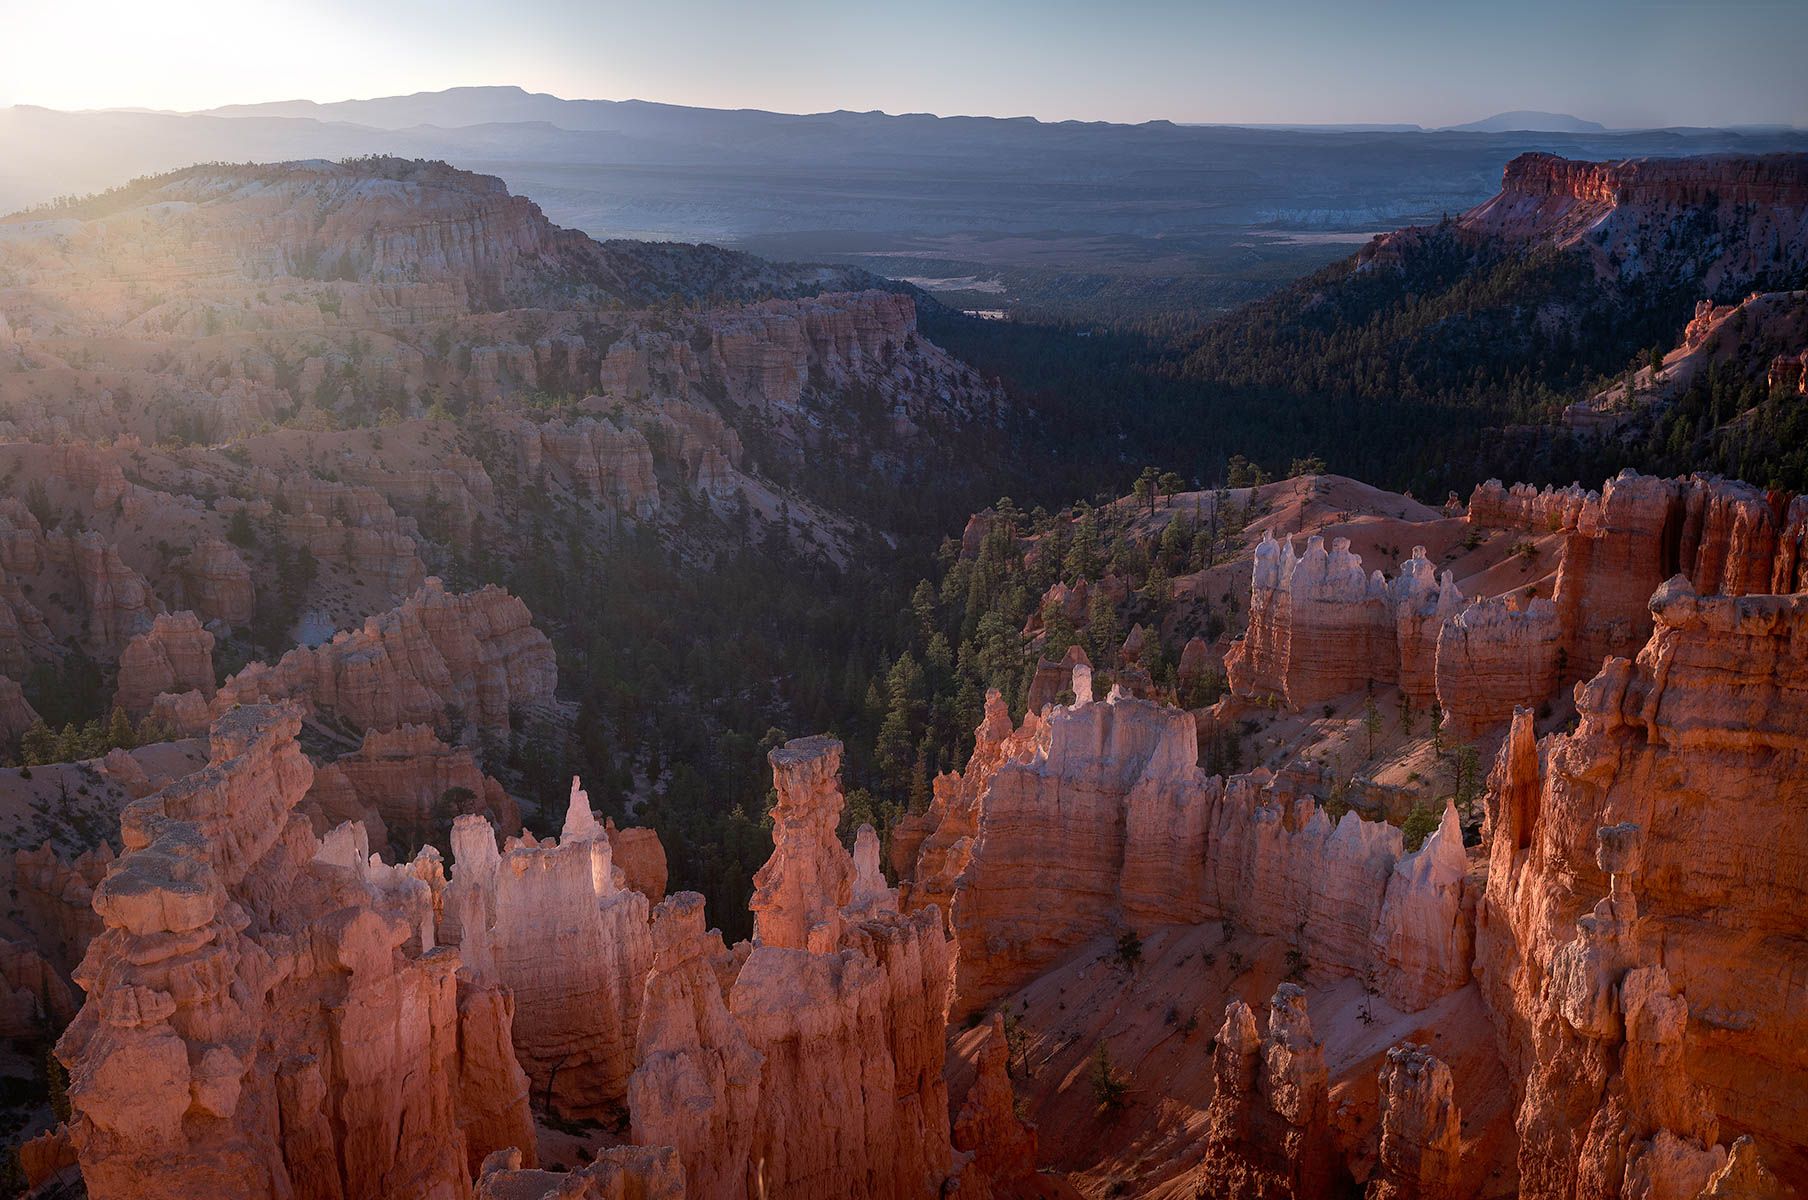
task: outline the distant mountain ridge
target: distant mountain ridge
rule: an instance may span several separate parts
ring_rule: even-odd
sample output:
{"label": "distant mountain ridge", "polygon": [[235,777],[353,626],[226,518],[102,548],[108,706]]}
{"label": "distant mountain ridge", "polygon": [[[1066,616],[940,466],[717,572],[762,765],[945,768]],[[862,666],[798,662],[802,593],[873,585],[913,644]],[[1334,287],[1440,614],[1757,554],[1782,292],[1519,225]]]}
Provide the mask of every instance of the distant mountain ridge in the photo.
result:
{"label": "distant mountain ridge", "polygon": [[1500,113],[1474,122],[1445,127],[1446,132],[1481,132],[1490,133],[1523,132],[1568,133],[1582,134],[1607,132],[1607,127],[1600,123],[1579,118],[1571,115],[1531,110],[1520,110]]}
{"label": "distant mountain ridge", "polygon": [[937,291],[946,304],[1010,311],[1033,319],[1136,320],[1155,313],[1208,314],[1226,310],[1335,259],[1335,244],[1293,233],[1373,233],[1471,209],[1495,192],[1501,163],[1528,150],[1590,161],[1657,155],[1808,150],[1808,134],[1787,131],[1499,132],[1087,123],[841,111],[806,115],[692,108],[641,101],[570,100],[511,88],[474,88],[323,104],[293,100],[192,114],[115,111],[74,113],[19,106],[0,111],[0,213],[201,162],[261,162],[384,155],[440,160],[503,178],[517,194],[532,195],[556,223],[602,238],[717,243],[774,260],[834,261],[895,278],[986,281],[987,292]]}

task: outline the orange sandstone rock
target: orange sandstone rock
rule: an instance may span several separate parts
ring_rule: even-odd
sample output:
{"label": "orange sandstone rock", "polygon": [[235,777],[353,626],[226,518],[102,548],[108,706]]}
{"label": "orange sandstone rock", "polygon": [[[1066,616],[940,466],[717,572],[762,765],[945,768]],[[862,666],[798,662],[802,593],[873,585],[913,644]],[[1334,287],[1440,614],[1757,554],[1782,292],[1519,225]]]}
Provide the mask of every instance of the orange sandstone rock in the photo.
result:
{"label": "orange sandstone rock", "polygon": [[149,713],[156,698],[163,693],[199,692],[207,700],[216,693],[212,655],[215,637],[202,627],[200,619],[193,612],[156,615],[149,630],[133,638],[119,658],[119,683],[114,702],[136,720]]}
{"label": "orange sandstone rock", "polygon": [[130,805],[121,823],[127,850],[95,891],[94,905],[107,927],[91,944],[76,977],[88,999],[57,1047],[70,1072],[71,1131],[89,1196],[104,1197],[286,1196],[469,1196],[471,1163],[494,1148],[473,1137],[531,1145],[523,1077],[510,1062],[474,1063],[497,1048],[507,1002],[480,1003],[460,973],[457,951],[433,946],[430,888],[416,872],[355,859],[360,839],[342,835],[323,846],[292,813],[313,774],[295,741],[300,722],[292,711],[246,706],[215,722],[210,766]]}
{"label": "orange sandstone rock", "polygon": [[540,844],[529,835],[510,839],[499,855],[490,824],[479,816],[458,817],[452,831],[454,870],[444,907],[475,978],[507,988],[514,998],[513,1040],[516,1054],[543,1103],[571,1116],[602,1117],[626,1095],[634,1058],[642,995],[653,957],[647,896],[631,889],[613,864],[610,842],[574,778],[569,809],[560,839]]}
{"label": "orange sandstone rock", "polygon": [[627,1085],[633,1137],[641,1145],[673,1145],[683,1163],[688,1188],[692,1195],[741,1200],[748,1196],[748,1163],[758,1116],[762,1059],[728,1010],[710,959],[723,953],[719,934],[705,934],[702,895],[681,891],[655,908],[653,918],[654,961],[640,1008],[635,1070]]}
{"label": "orange sandstone rock", "polygon": [[507,731],[511,706],[540,704],[552,699],[557,669],[551,644],[533,625],[524,603],[494,585],[466,594],[448,594],[437,579],[429,579],[422,589],[394,610],[368,618],[360,630],[340,633],[322,646],[290,650],[276,665],[253,664],[226,681],[214,699],[214,711],[221,712],[236,704],[296,699],[364,728],[392,729],[402,724],[432,724],[444,720],[449,706],[481,728]]}
{"label": "orange sandstone rock", "polygon": [[1390,1049],[1380,1073],[1381,1130],[1378,1165],[1365,1190],[1368,1200],[1456,1200],[1460,1195],[1461,1118],[1453,1099],[1453,1087],[1450,1069],[1425,1048],[1408,1042]]}

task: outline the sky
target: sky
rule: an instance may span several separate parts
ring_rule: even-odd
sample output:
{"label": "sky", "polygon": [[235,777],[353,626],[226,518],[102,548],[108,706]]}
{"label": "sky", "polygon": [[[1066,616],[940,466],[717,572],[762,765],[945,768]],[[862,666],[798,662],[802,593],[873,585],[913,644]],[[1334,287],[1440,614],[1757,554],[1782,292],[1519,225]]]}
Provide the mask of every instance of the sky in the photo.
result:
{"label": "sky", "polygon": [[1803,0],[1243,0],[916,0],[878,4],[865,0],[584,0],[165,0],[0,0],[0,103],[66,108],[141,107],[182,110],[283,99],[345,100],[480,84],[508,84],[571,98],[642,99],[701,106],[805,112],[845,109],[1122,121],[1455,124],[1519,108],[1569,113],[1614,127],[1808,123],[1808,3]]}

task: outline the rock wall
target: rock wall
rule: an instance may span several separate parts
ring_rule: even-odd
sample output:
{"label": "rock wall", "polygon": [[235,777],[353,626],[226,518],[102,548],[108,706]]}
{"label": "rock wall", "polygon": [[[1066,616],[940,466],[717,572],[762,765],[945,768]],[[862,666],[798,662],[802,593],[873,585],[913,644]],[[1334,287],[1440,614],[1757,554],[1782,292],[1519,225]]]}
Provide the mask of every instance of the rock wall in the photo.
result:
{"label": "rock wall", "polygon": [[1516,716],[1487,793],[1490,870],[1477,921],[1477,968],[1512,1066],[1525,1081],[1519,1116],[1521,1176],[1527,1197],[1569,1195],[1576,1178],[1598,1180],[1599,1194],[1614,1194],[1673,1158],[1704,1180],[1728,1160],[1719,1138],[1734,1131],[1753,1135],[1756,1153],[1797,1178],[1808,1162],[1808,1068],[1787,983],[1808,969],[1797,935],[1808,848],[1801,819],[1804,736],[1797,706],[1780,700],[1803,685],[1801,640],[1808,618],[1803,596],[1702,597],[1679,575],[1650,599],[1655,631],[1634,662],[1613,657],[1578,693],[1579,728],[1537,747],[1526,714]]}
{"label": "rock wall", "polygon": [[756,943],[724,951],[718,935],[703,933],[700,898],[682,893],[661,906],[654,925],[658,953],[639,1027],[638,1065],[629,1087],[636,1138],[675,1144],[688,1172],[710,1182],[696,1194],[726,1197],[783,1196],[809,1200],[854,1197],[888,1200],[939,1194],[954,1165],[944,1067],[950,962],[941,913],[931,906],[905,917],[878,873],[878,837],[864,826],[854,857],[833,836],[844,802],[837,778],[842,744],[830,737],[793,740],[769,753],[779,800],[774,809],[774,853],[756,878]]}
{"label": "rock wall", "polygon": [[1463,597],[1447,571],[1439,580],[1422,547],[1416,547],[1397,578],[1388,582],[1379,571],[1366,575],[1347,538],[1336,538],[1328,552],[1319,536],[1309,537],[1305,554],[1295,555],[1291,537],[1282,545],[1267,532],[1253,554],[1249,628],[1226,657],[1231,692],[1245,698],[1277,698],[1296,710],[1377,683],[1400,683],[1417,705],[1435,700],[1435,664],[1438,635],[1442,623],[1462,609]]}
{"label": "rock wall", "polygon": [[1518,597],[1496,597],[1473,604],[1442,624],[1437,636],[1436,674],[1438,700],[1444,712],[1448,734],[1459,739],[1472,738],[1507,721],[1516,707],[1535,703],[1556,691],[1567,656],[1565,633],[1556,605],[1539,597],[1522,606]]}
{"label": "rock wall", "polygon": [[393,730],[369,729],[358,752],[342,756],[319,769],[302,807],[314,821],[318,834],[349,820],[363,824],[372,843],[389,846],[399,862],[427,843],[447,845],[454,820],[461,815],[477,814],[504,831],[522,828],[518,807],[499,782],[484,775],[470,751],[445,745],[429,726],[405,724]]}
{"label": "rock wall", "polygon": [[533,625],[525,604],[494,585],[467,594],[448,594],[437,579],[429,579],[420,591],[393,610],[368,618],[361,629],[338,633],[329,643],[289,651],[274,667],[256,662],[226,681],[212,703],[217,714],[236,704],[296,700],[361,729],[392,729],[405,724],[437,725],[453,710],[484,730],[508,732],[511,706],[542,704],[552,699],[557,667],[550,642]]}
{"label": "rock wall", "polygon": [[729,1200],[747,1200],[749,1158],[759,1117],[761,1054],[752,1047],[737,1020],[730,1015],[714,963],[726,955],[719,933],[705,932],[702,895],[682,891],[658,906],[653,915],[654,957],[640,1009],[634,1072],[627,1085],[633,1140],[642,1145],[676,1147],[691,1195]]}
{"label": "rock wall", "polygon": [[1366,1200],[1456,1200],[1463,1194],[1459,1174],[1462,1122],[1453,1098],[1453,1083],[1449,1068],[1423,1047],[1406,1042],[1389,1050],[1379,1076],[1381,1127],[1377,1166],[1366,1187]]}
{"label": "rock wall", "polygon": [[149,630],[133,638],[120,656],[115,703],[136,720],[148,714],[160,694],[199,691],[205,699],[211,699],[216,690],[212,654],[215,641],[213,634],[204,629],[197,614],[188,611],[155,616]]}
{"label": "rock wall", "polygon": [[[1334,825],[1308,796],[1296,796],[1246,776],[1223,780],[1200,771],[1192,718],[1186,711],[1114,695],[1108,701],[1048,709],[1011,735],[1001,706],[991,705],[965,776],[943,776],[912,863],[900,863],[900,900],[908,911],[951,894],[956,1015],[985,1008],[1103,933],[1231,917],[1254,932],[1301,937],[1310,964],[1331,974],[1363,975],[1373,967],[1390,999],[1410,1009],[1422,1008],[1466,982],[1472,911],[1461,839],[1454,817],[1414,855],[1403,856],[1400,829],[1348,812]],[[1389,945],[1390,930],[1424,939],[1403,950]]]}
{"label": "rock wall", "polygon": [[513,1040],[516,1054],[542,1104],[570,1117],[606,1118],[627,1096],[644,988],[653,957],[648,897],[627,887],[624,875],[613,866],[611,844],[575,778],[561,838],[541,844],[529,834],[509,839],[498,855],[493,828],[480,816],[459,816],[451,832],[455,865],[445,904],[447,937],[456,939],[476,979],[506,988],[515,1001]]}
{"label": "rock wall", "polygon": [[292,811],[310,785],[312,770],[295,741],[301,722],[294,711],[244,706],[214,723],[210,766],[128,807],[121,822],[127,851],[95,890],[94,905],[104,924],[76,975],[88,998],[56,1049],[70,1073],[71,1135],[89,1196],[110,1197],[469,1197],[471,1174],[485,1155],[506,1145],[532,1146],[524,1077],[506,1053],[507,996],[461,978],[458,951],[432,944],[431,862],[404,868],[357,860],[362,835],[352,826],[323,845]]}
{"label": "rock wall", "polygon": [[1255,1016],[1241,1000],[1230,1002],[1212,1058],[1216,1089],[1207,1117],[1204,1153],[1197,1176],[1199,1193],[1223,1200],[1307,1200],[1335,1195],[1348,1187],[1347,1174],[1331,1140],[1328,1079],[1322,1044],[1312,1030],[1303,990],[1284,982],[1269,1001],[1266,1028],[1259,1036]]}

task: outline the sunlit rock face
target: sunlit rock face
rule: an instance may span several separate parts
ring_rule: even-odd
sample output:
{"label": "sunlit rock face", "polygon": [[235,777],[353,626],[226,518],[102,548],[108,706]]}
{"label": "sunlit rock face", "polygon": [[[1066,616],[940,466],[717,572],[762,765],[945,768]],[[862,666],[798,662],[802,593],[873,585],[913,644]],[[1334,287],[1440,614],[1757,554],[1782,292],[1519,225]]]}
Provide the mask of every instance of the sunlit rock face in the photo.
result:
{"label": "sunlit rock face", "polygon": [[509,838],[499,854],[492,826],[481,816],[460,816],[453,829],[454,868],[444,910],[474,977],[508,990],[515,1003],[514,1050],[543,1104],[568,1116],[601,1119],[625,1099],[633,1067],[642,996],[653,959],[648,897],[628,887],[623,873],[614,867],[609,839],[589,808],[588,796],[574,782],[561,838],[540,843],[529,834]]}
{"label": "sunlit rock face", "polygon": [[1799,644],[1808,619],[1801,596],[1702,597],[1680,576],[1665,584],[1649,602],[1654,632],[1635,660],[1612,659],[1577,693],[1581,720],[1576,732],[1535,745],[1528,715],[1519,716],[1496,764],[1488,798],[1490,874],[1478,918],[1477,968],[1513,1066],[1524,1076],[1520,1162],[1526,1195],[1564,1195],[1580,1175],[1611,1188],[1658,1173],[1662,1161],[1689,1162],[1690,1179],[1723,1165],[1728,1128],[1753,1133],[1759,1157],[1792,1167],[1803,1161],[1808,1068],[1783,991],[1753,984],[1801,970],[1792,935],[1802,893],[1799,776],[1804,743],[1796,706],[1780,700],[1801,687]]}
{"label": "sunlit rock face", "polygon": [[291,1196],[470,1196],[472,1174],[486,1153],[510,1145],[532,1146],[524,1078],[507,1045],[510,1005],[507,995],[461,976],[458,951],[435,945],[433,911],[438,862],[431,857],[393,868],[368,857],[361,828],[344,825],[322,843],[294,811],[313,775],[295,740],[301,724],[292,709],[240,708],[214,723],[209,767],[130,805],[121,824],[126,851],[93,892],[103,925],[76,974],[87,1000],[57,1047],[70,1075],[71,1137],[89,1195],[98,1197]]}

